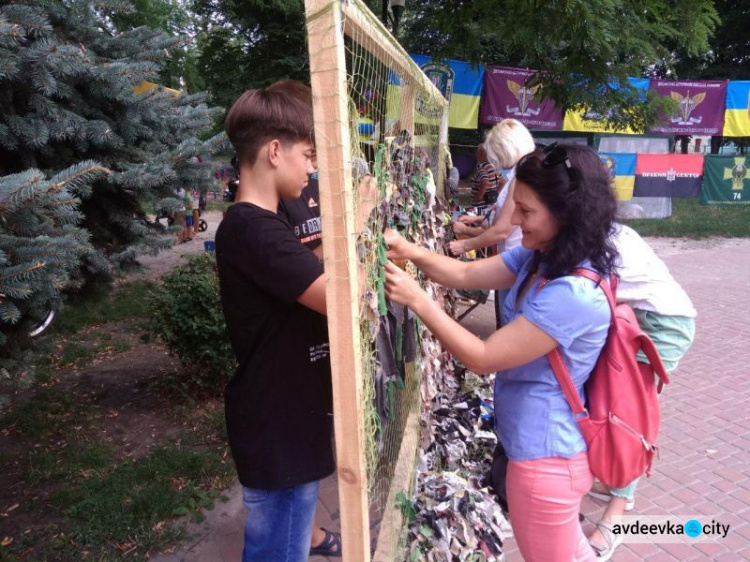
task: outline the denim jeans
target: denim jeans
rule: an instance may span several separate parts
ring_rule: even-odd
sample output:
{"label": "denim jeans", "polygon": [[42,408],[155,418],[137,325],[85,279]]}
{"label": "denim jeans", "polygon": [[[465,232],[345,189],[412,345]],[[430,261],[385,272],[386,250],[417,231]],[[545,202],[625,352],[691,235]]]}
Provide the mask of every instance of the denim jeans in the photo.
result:
{"label": "denim jeans", "polygon": [[315,481],[284,489],[257,489],[243,488],[243,503],[247,511],[247,517],[244,534],[243,562],[307,562],[309,554],[312,529],[320,482]]}

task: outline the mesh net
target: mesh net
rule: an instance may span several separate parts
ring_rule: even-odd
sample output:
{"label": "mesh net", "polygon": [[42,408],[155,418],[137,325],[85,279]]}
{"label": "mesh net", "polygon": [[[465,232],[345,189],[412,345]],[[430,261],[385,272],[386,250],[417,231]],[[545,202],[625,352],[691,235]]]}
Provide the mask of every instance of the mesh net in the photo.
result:
{"label": "mesh net", "polygon": [[[345,41],[346,89],[350,146],[348,150],[352,175],[351,190],[355,214],[367,217],[366,227],[357,238],[358,275],[366,288],[357,313],[362,364],[360,413],[366,437],[365,451],[371,531],[376,535],[381,520],[389,507],[409,496],[414,474],[414,464],[406,467],[407,474],[395,479],[401,448],[416,451],[419,424],[439,383],[445,360],[440,347],[409,310],[386,301],[384,288],[385,245],[382,234],[385,228],[397,230],[406,238],[434,250],[441,248],[445,234],[443,204],[447,135],[441,135],[447,102],[391,36],[384,32],[377,18],[358,0],[350,0],[343,12]],[[445,299],[441,289],[420,278],[421,284],[439,301]],[[419,278],[418,272],[409,264],[397,264]],[[372,177],[376,185],[369,190],[361,188]],[[316,91],[313,81],[315,99],[326,96],[327,92]],[[389,541],[398,541],[398,533],[388,532]],[[330,2],[328,9],[339,9],[339,2]],[[395,552],[395,545],[387,545],[388,551]],[[413,436],[405,442],[404,437],[408,432]]]}

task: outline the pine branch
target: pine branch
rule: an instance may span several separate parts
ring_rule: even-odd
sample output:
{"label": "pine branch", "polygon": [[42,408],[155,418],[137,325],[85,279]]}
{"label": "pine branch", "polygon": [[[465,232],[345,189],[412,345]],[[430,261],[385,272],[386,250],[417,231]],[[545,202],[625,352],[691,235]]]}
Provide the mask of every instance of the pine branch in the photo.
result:
{"label": "pine branch", "polygon": [[95,161],[87,160],[75,165],[57,174],[49,180],[54,184],[52,190],[58,192],[67,189],[82,196],[88,192],[90,182],[103,175],[108,175],[113,172],[108,168],[102,166]]}
{"label": "pine branch", "polygon": [[16,324],[21,318],[21,313],[17,306],[13,302],[9,300],[2,300],[0,303],[0,320],[7,324],[12,325]]}
{"label": "pine branch", "polygon": [[43,261],[36,261],[29,265],[20,265],[4,269],[0,274],[0,283],[11,281],[26,281],[38,273],[38,270],[45,268],[47,264]]}

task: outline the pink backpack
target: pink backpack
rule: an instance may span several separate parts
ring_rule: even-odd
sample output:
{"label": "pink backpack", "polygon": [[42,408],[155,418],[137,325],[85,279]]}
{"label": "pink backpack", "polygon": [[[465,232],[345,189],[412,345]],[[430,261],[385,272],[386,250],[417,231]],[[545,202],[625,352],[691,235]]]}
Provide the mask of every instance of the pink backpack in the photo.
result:
{"label": "pink backpack", "polygon": [[[586,386],[588,408],[584,408],[566,367],[559,347],[548,354],[549,361],[573,411],[588,447],[588,459],[592,473],[608,487],[620,488],[646,473],[649,477],[653,460],[658,449],[656,445],[660,421],[660,411],[654,374],[660,378],[659,388],[670,381],[652,340],[641,329],[630,306],[616,303],[617,278],[613,276],[609,284],[593,271],[578,268],[573,275],[585,277],[599,284],[606,295],[612,312],[612,318],[607,339]],[[642,349],[651,364],[636,362],[636,353]]]}

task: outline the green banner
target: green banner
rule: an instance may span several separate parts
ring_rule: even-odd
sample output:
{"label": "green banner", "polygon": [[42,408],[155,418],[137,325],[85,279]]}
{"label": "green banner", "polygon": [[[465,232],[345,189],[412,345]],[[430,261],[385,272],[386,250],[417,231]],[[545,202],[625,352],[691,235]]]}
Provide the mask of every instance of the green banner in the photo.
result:
{"label": "green banner", "polygon": [[750,205],[750,173],[748,169],[747,157],[743,156],[735,157],[706,155],[704,165],[704,171],[700,202],[703,205]]}

